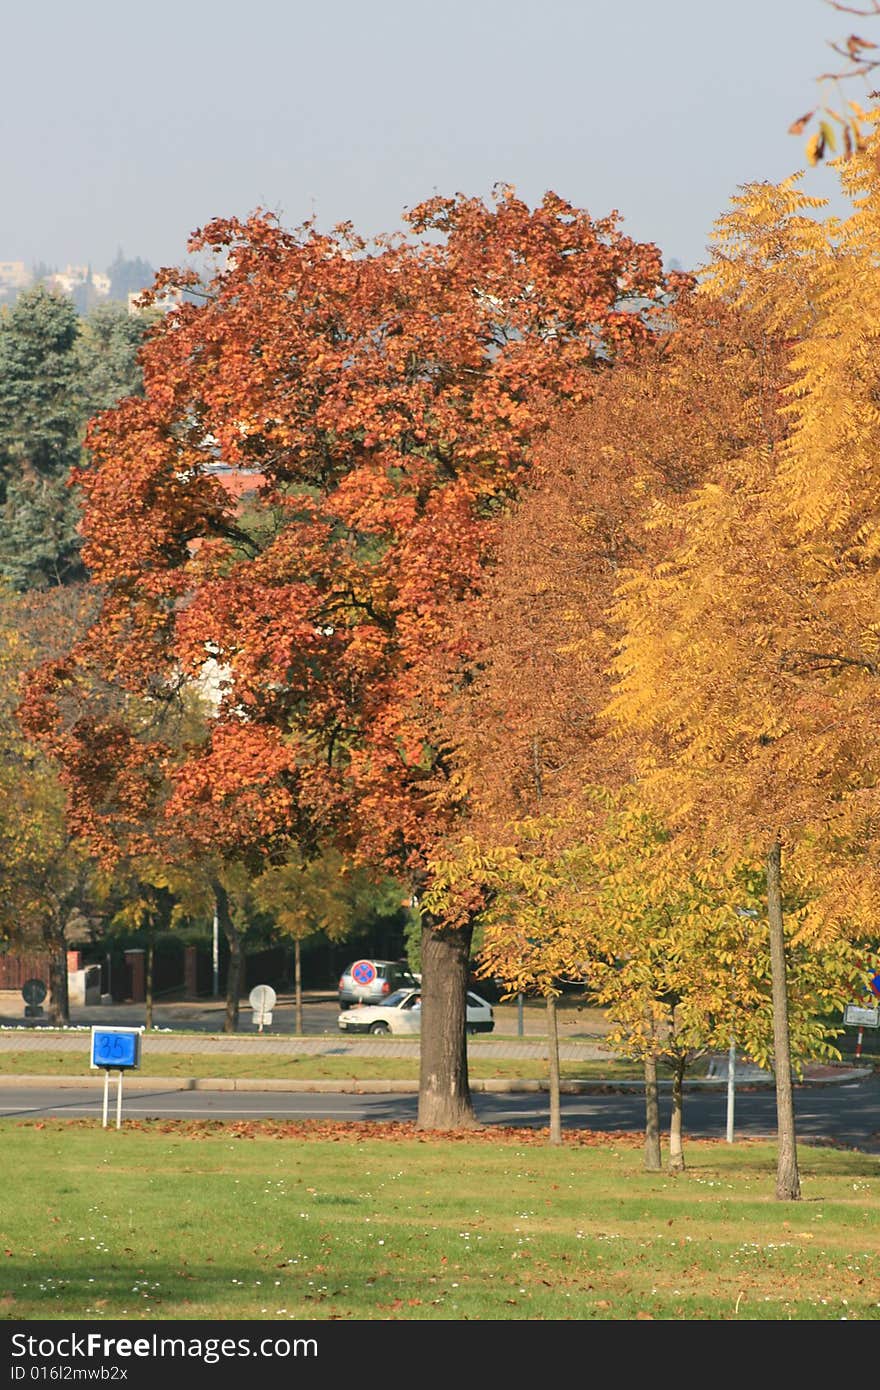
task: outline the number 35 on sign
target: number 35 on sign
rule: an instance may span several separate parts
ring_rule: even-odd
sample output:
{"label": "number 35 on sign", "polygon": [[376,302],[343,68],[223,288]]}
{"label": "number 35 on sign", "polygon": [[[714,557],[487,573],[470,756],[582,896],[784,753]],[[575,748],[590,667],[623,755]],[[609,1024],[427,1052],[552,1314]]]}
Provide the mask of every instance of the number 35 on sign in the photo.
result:
{"label": "number 35 on sign", "polygon": [[129,1070],[139,1068],[140,1062],[142,1028],[104,1027],[94,1026],[91,1032],[91,1055],[90,1064],[92,1069]]}

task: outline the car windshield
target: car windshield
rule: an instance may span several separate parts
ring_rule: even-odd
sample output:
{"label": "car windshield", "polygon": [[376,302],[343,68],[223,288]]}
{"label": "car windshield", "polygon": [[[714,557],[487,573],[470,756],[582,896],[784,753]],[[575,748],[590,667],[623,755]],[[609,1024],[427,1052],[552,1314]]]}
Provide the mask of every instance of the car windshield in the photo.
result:
{"label": "car windshield", "polygon": [[387,996],[383,1002],[383,1007],[399,1007],[412,991],[400,989]]}

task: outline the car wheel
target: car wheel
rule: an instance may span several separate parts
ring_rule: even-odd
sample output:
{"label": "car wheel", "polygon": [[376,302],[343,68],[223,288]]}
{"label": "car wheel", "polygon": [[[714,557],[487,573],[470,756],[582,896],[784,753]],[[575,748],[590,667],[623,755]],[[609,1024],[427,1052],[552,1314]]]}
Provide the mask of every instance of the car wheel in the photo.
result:
{"label": "car wheel", "polygon": [[340,1001],[339,1004],[340,1011],[345,1011],[350,1008],[350,1004],[347,1002]]}
{"label": "car wheel", "polygon": [[476,1035],[477,1030],[474,1024],[469,1024],[465,1026],[467,1035]]}
{"label": "car wheel", "polygon": [[383,1021],[377,1021],[371,1025],[369,1030],[371,1034],[389,1034],[390,1030],[389,1025]]}

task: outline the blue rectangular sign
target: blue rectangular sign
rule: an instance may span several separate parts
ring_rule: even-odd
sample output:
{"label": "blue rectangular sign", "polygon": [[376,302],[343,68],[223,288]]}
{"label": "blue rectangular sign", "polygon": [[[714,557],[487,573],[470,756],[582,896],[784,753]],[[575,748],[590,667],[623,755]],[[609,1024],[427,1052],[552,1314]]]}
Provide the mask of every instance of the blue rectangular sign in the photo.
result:
{"label": "blue rectangular sign", "polygon": [[97,1026],[92,1028],[91,1063],[92,1068],[105,1068],[122,1070],[138,1068],[140,1060],[141,1029],[103,1028]]}

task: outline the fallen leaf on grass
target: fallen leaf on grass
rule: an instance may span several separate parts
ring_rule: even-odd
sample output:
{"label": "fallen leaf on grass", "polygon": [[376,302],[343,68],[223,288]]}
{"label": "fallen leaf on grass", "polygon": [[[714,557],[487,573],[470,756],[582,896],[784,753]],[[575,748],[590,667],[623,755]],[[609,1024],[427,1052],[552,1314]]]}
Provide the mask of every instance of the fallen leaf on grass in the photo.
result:
{"label": "fallen leaf on grass", "polygon": [[[547,1132],[539,1128],[492,1125],[479,1125],[453,1130],[419,1131],[414,1122],[341,1121],[335,1122],[316,1120],[281,1121],[273,1119],[250,1121],[194,1120],[163,1120],[155,1117],[144,1120],[126,1120],[126,1130],[130,1132],[159,1133],[193,1141],[222,1136],[240,1138],[349,1143],[355,1136],[360,1143],[368,1140],[400,1142],[438,1143],[479,1142],[547,1148]],[[645,1140],[640,1132],[572,1130],[563,1132],[563,1145],[572,1148],[624,1149],[641,1150]],[[49,1122],[28,1120],[14,1122],[19,1127],[60,1131],[74,1129],[94,1130],[96,1121],[89,1119],[55,1119]],[[724,1139],[691,1140],[691,1148],[697,1151],[727,1149]],[[766,1142],[759,1138],[738,1140],[739,1147]],[[852,1148],[834,1141],[833,1147]]]}

